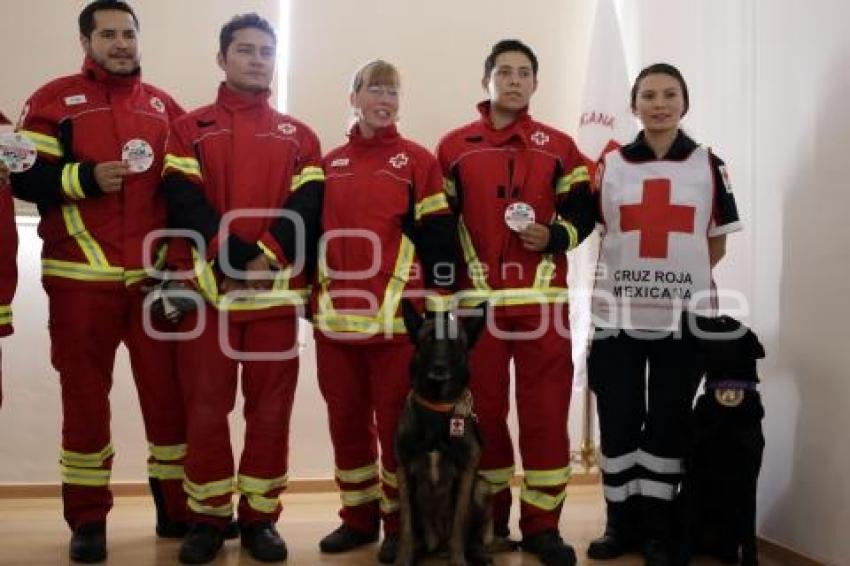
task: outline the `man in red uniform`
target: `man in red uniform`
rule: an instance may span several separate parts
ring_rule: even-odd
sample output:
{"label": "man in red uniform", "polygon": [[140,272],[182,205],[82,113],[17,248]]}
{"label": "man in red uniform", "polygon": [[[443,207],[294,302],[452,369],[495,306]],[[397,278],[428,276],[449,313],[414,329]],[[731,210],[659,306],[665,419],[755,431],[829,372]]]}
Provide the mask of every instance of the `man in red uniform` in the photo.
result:
{"label": "man in red uniform", "polygon": [[95,563],[106,558],[105,521],[113,500],[108,485],[114,451],[111,443],[109,398],[115,354],[121,341],[128,347],[150,447],[148,474],[157,509],[157,533],[161,536],[182,536],[186,528],[185,496],[181,490],[185,428],[179,387],[174,370],[174,344],[152,340],[144,328],[142,283],[146,279],[145,266],[155,260],[143,244],[146,234],[165,225],[165,204],[156,191],[170,121],[183,111],[166,93],[140,81],[138,23],[130,6],[120,1],[98,0],[84,8],[79,17],[80,40],[86,56],[81,73],[53,80],[36,91],[26,103],[19,129],[39,151],[33,168],[11,175],[15,196],[37,204],[41,214],[39,233],[44,242],[42,257],[43,284],[48,294],[52,363],[59,373],[62,392],[63,420],[61,462],[65,519],[74,532],[69,549],[72,560]]}
{"label": "man in red uniform", "polygon": [[513,448],[507,425],[511,358],[515,367],[516,400],[524,478],[521,495],[520,527],[523,535],[523,547],[548,565],[574,565],[576,558],[573,549],[558,534],[559,516],[570,471],[567,417],[573,379],[568,328],[565,252],[577,246],[593,228],[592,200],[586,163],[569,136],[528,116],[527,106],[537,86],[538,62],[532,50],[517,40],[497,42],[485,62],[482,84],[490,99],[477,105],[482,118],[447,134],[438,145],[438,159],[444,172],[446,192],[459,216],[459,235],[467,270],[461,274],[462,305],[490,300],[493,318],[471,354],[472,390],[484,440],[481,473],[493,486],[495,535],[507,537],[510,505],[510,481],[514,472]]}
{"label": "man in red uniform", "polygon": [[[17,235],[15,227],[14,204],[9,187],[9,170],[5,163],[0,158],[0,337],[8,336],[13,333],[11,305],[15,290],[17,279],[16,257],[17,247]],[[10,128],[10,123],[4,115],[0,112],[0,134],[4,127]],[[0,407],[2,407],[2,365],[0,365]]]}
{"label": "man in red uniform", "polygon": [[[221,30],[218,63],[226,75],[214,103],[191,112],[173,124],[163,174],[162,190],[168,202],[170,224],[173,228],[192,231],[196,238],[174,241],[169,252],[169,266],[185,271],[206,301],[182,320],[180,330],[198,334],[178,347],[179,375],[186,400],[187,426],[186,488],[193,525],[181,548],[180,560],[185,563],[205,563],[214,559],[223,542],[225,528],[235,511],[231,500],[234,488],[239,492],[238,518],[243,544],[256,560],[284,561],[288,550],[274,526],[282,510],[277,497],[287,484],[288,430],[298,371],[296,309],[306,301],[305,249],[315,248],[323,182],[318,138],[306,125],[269,107],[268,100],[276,55],[276,35],[268,22],[253,13],[232,18]],[[227,417],[234,407],[239,364],[245,405],[245,440],[236,478]]]}

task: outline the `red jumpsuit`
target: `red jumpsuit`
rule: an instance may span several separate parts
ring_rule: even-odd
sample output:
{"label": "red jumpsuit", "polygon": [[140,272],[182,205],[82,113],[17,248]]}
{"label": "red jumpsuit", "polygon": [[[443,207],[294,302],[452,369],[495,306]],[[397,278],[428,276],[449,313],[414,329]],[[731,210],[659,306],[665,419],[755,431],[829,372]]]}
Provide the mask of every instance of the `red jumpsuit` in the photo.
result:
{"label": "red jumpsuit", "polygon": [[[204,250],[184,239],[171,243],[168,260],[170,267],[194,272],[191,280],[207,302],[181,322],[181,330],[200,329],[198,337],[180,343],[178,353],[180,378],[186,400],[188,448],[185,485],[193,521],[208,523],[223,529],[233,514],[232,495],[234,488],[240,493],[238,512],[240,523],[276,521],[281,511],[278,495],[287,484],[288,430],[297,377],[297,309],[306,303],[307,294],[304,251],[315,245],[323,179],[318,138],[307,126],[270,108],[267,92],[243,96],[222,85],[214,104],[195,110],[173,124],[163,175],[163,191],[167,197],[171,227],[195,231]],[[239,270],[262,253],[279,268],[272,290],[239,298],[219,290],[228,266]],[[227,417],[234,407],[240,362],[246,427],[244,447],[236,478]],[[302,218],[306,233],[289,217],[274,217],[284,207]],[[252,217],[245,209],[262,210],[270,215]]]}
{"label": "red jumpsuit", "polygon": [[[9,187],[0,182],[0,337],[7,336],[13,333],[11,305],[17,281],[16,255],[17,251],[17,235],[15,225],[14,204]],[[2,362],[0,358],[0,408],[2,404],[3,398],[2,391]],[[4,115],[0,112],[0,126],[8,126],[9,122]]]}
{"label": "red jumpsuit", "polygon": [[[427,287],[451,286],[454,263],[454,219],[449,210],[436,160],[427,150],[401,137],[394,126],[379,130],[373,138],[364,138],[356,125],[349,134],[349,142],[329,153],[324,160],[326,182],[322,220],[326,244],[320,257],[318,283],[314,290],[314,316],[319,386],[328,405],[330,431],[335,455],[335,476],[341,492],[342,507],[339,514],[346,525],[363,533],[377,530],[379,514],[383,515],[385,534],[398,531],[398,498],[393,444],[396,425],[409,389],[409,365],[413,350],[399,313],[402,294],[419,295]],[[377,444],[382,448],[380,482],[377,461]]]}
{"label": "red jumpsuit", "polygon": [[[124,77],[109,74],[90,59],[86,59],[81,74],[56,79],[36,91],[25,104],[20,129],[36,146],[39,158],[29,171],[11,175],[15,196],[38,204],[41,215],[39,234],[43,240],[42,265],[43,284],[48,294],[52,363],[60,375],[63,415],[61,463],[65,517],[72,529],[84,524],[104,521],[113,499],[108,487],[114,450],[110,438],[110,393],[115,353],[121,342],[128,348],[150,448],[148,472],[160,520],[185,520],[185,497],[182,486],[185,431],[181,397],[174,366],[174,344],[151,339],[144,327],[142,314],[144,265],[154,263],[157,249],[144,249],[146,234],[165,225],[165,204],[157,190],[169,122],[183,111],[166,93],[141,82],[139,74]],[[94,166],[101,162],[121,160],[124,145],[142,140],[153,152],[149,169],[125,177],[121,191],[103,194],[94,178]]]}
{"label": "red jumpsuit", "polygon": [[[506,533],[510,504],[509,484],[514,472],[513,448],[506,420],[509,410],[510,360],[514,362],[520,450],[524,472],[521,496],[520,528],[525,536],[556,528],[570,471],[567,420],[571,392],[572,370],[568,326],[565,252],[579,244],[594,227],[592,203],[586,163],[570,137],[522,113],[513,124],[498,130],[491,126],[488,102],[479,104],[481,119],[448,133],[439,143],[438,158],[445,178],[444,187],[460,217],[458,232],[466,266],[461,272],[462,304],[472,305],[487,300],[493,307],[493,320],[472,351],[470,362],[472,376],[471,387],[484,441],[480,473],[493,485],[496,533]],[[536,222],[549,226],[551,240],[543,253],[525,249],[517,234],[505,224],[506,207],[523,201],[534,209]]]}

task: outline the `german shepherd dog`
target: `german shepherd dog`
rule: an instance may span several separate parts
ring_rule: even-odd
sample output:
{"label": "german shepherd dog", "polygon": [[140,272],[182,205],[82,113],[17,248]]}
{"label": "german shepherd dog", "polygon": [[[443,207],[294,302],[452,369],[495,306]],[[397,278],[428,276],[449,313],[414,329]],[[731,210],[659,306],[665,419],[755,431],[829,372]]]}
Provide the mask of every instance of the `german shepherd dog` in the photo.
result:
{"label": "german shepherd dog", "polygon": [[765,442],[762,426],[764,410],[757,387],[759,380],[755,362],[766,354],[755,333],[728,315],[715,318],[695,317],[690,319],[690,332],[696,341],[698,359],[706,372],[705,391],[697,400],[693,414],[691,444],[686,461],[686,472],[681,494],[684,529],[680,564],[687,564],[694,554],[708,554],[726,563],[740,563],[744,566],[758,565],[755,530],[757,485]]}
{"label": "german shepherd dog", "polygon": [[492,530],[489,488],[477,472],[482,446],[468,386],[469,374],[467,355],[482,331],[486,321],[486,312],[481,308],[461,323],[450,313],[428,314],[423,318],[406,299],[402,308],[407,331],[416,348],[411,364],[411,389],[398,425],[394,446],[398,464],[397,474],[400,506],[400,529],[399,548],[395,564],[399,566],[412,566],[424,554],[448,552],[448,564],[455,566],[493,564],[485,546]]}

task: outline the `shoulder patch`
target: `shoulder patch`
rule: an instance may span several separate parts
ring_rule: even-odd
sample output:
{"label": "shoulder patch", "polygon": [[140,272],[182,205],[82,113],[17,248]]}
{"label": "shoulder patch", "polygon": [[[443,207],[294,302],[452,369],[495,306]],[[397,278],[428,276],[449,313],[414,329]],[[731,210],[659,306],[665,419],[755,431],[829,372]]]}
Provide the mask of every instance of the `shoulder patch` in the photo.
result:
{"label": "shoulder patch", "polygon": [[84,104],[87,102],[87,97],[83,94],[68,96],[64,98],[64,104],[67,106],[72,106]]}

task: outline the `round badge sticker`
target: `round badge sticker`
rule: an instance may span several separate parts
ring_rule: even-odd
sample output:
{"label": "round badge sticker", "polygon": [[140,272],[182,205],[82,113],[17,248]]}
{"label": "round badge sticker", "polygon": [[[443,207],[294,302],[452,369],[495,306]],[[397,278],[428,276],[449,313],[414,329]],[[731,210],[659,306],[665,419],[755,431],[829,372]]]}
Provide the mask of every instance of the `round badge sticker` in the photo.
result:
{"label": "round badge sticker", "polygon": [[37,156],[37,151],[33,143],[25,136],[19,133],[2,133],[0,136],[0,161],[3,161],[12,173],[20,173],[29,170],[35,163]]}
{"label": "round badge sticker", "polygon": [[154,161],[154,153],[150,144],[144,140],[138,139],[134,139],[127,142],[124,146],[122,152],[122,160],[128,164],[132,173],[142,173],[148,170],[152,165]]}
{"label": "round badge sticker", "polygon": [[504,217],[507,225],[512,231],[519,232],[524,231],[527,227],[535,222],[535,212],[531,205],[524,202],[518,202],[510,204],[506,209]]}

